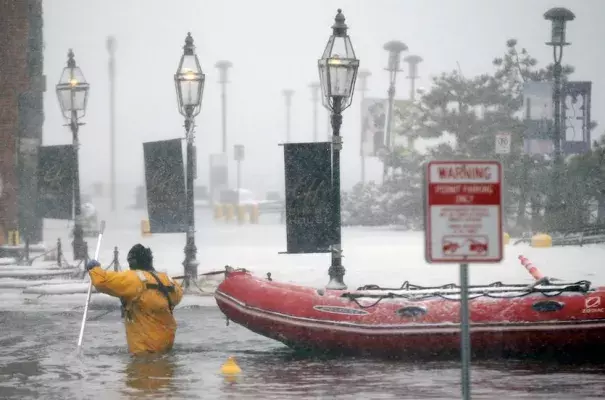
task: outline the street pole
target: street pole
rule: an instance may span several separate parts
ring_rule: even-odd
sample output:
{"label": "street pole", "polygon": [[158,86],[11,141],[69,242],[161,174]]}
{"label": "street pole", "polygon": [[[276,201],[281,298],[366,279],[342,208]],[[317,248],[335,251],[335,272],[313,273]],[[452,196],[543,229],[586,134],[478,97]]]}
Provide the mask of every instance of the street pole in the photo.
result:
{"label": "street pole", "polygon": [[[361,93],[360,96],[361,99],[360,104],[360,113],[363,118],[363,107],[365,98],[365,94],[368,89],[367,86],[367,78],[372,74],[367,70],[361,70],[358,72],[359,86],[357,90]],[[366,177],[366,158],[364,152],[364,143],[367,139],[365,136],[366,132],[365,132],[362,119],[361,133],[360,138],[361,177],[361,183],[365,185]]]}
{"label": "street pole", "polygon": [[72,244],[75,261],[76,260],[88,262],[87,246],[83,238],[83,232],[81,212],[81,197],[80,188],[79,165],[79,141],[78,136],[80,123],[78,121],[78,117],[77,110],[72,110],[71,113],[70,127],[72,134],[72,143],[75,161],[74,172],[73,192],[74,204],[74,219],[73,240]]}
{"label": "street pole", "polygon": [[552,133],[554,148],[554,155],[552,177],[551,194],[549,216],[549,228],[555,231],[560,227],[561,214],[564,210],[561,200],[561,178],[563,171],[563,159],[561,149],[561,144],[563,139],[563,135],[561,127],[561,93],[562,67],[561,62],[563,54],[563,48],[571,43],[566,42],[565,34],[566,22],[574,20],[575,16],[570,10],[563,8],[554,8],[549,10],[544,14],[544,18],[551,21],[552,26],[551,35],[551,41],[545,44],[553,46],[553,81],[554,128]]}
{"label": "street pole", "polygon": [[407,77],[410,81],[410,91],[409,98],[411,101],[415,101],[415,97],[416,91],[415,82],[418,77],[418,64],[424,60],[420,56],[414,55],[409,55],[404,58],[404,62],[408,63],[408,75]]}
{"label": "street pole", "polygon": [[[386,115],[385,128],[385,147],[387,151],[393,151],[393,144],[391,129],[393,116],[394,100],[396,89],[396,80],[397,72],[401,72],[400,65],[400,60],[401,52],[406,51],[408,49],[407,45],[399,41],[391,41],[386,43],[383,47],[389,54],[388,66],[384,69],[389,72],[388,106]],[[386,159],[383,164],[383,182],[385,182],[388,174],[388,168]]]}
{"label": "street pole", "polygon": [[468,271],[468,264],[464,263],[459,265],[461,298],[460,315],[461,339],[461,363],[462,361],[461,377],[462,385],[461,392],[463,400],[470,400],[470,361],[471,353],[470,330],[469,326],[470,322],[468,300],[469,302],[468,289],[469,282]]}
{"label": "street pole", "polygon": [[88,260],[87,245],[84,240],[81,211],[81,201],[79,167],[78,152],[79,154],[79,139],[78,137],[79,127],[84,124],[78,120],[85,115],[89,90],[90,86],[86,81],[81,70],[76,64],[73,51],[69,48],[67,65],[63,70],[59,83],[55,86],[59,102],[64,118],[69,121],[68,125],[72,133],[72,145],[74,162],[75,162],[73,174],[72,190],[74,219],[73,236],[72,244],[74,259],[85,262]]}
{"label": "street pole", "polygon": [[115,154],[116,150],[115,113],[115,61],[116,41],[113,36],[108,36],[106,44],[109,55],[108,68],[109,77],[110,111],[110,191],[111,211],[116,211],[116,159]]}
{"label": "street pole", "polygon": [[295,91],[291,89],[283,89],[282,93],[284,97],[286,109],[286,143],[291,143],[291,105],[292,97]]}
{"label": "street pole", "polygon": [[[348,30],[342,10],[338,9],[332,28],[332,33],[325,47],[321,58],[318,62],[318,70],[324,95],[323,104],[331,113],[332,136],[331,140],[332,146],[332,183],[331,187],[332,207],[331,225],[334,229],[334,239],[331,245],[331,264],[328,270],[329,280],[326,288],[333,290],[346,290],[347,286],[344,282],[345,269],[342,262],[341,213],[341,200],[340,153],[342,149],[342,140],[340,133],[342,122],[342,111],[351,105],[360,61],[356,57],[347,30]],[[337,81],[330,76],[345,78]]]}
{"label": "street pole", "polygon": [[332,246],[331,261],[331,265],[328,271],[330,279],[327,288],[341,289],[346,290],[346,286],[344,280],[345,269],[342,263],[341,223],[340,164],[340,153],[342,149],[342,139],[340,136],[340,130],[342,123],[342,103],[344,99],[338,95],[333,98],[333,108],[331,116],[333,161],[332,168],[332,192],[334,209],[332,224],[336,227],[337,235],[337,242]]}
{"label": "street pole", "polygon": [[313,141],[317,143],[318,137],[318,106],[320,98],[319,97],[320,89],[320,85],[318,82],[314,82],[308,85],[310,86],[312,93],[311,99],[313,104]]}
{"label": "street pole", "polygon": [[241,160],[237,160],[237,180],[236,184],[237,188],[237,193],[238,193],[237,197],[238,207],[240,203],[240,199],[241,179]]}
{"label": "street pole", "polygon": [[225,60],[221,60],[216,63],[215,66],[219,71],[219,82],[221,85],[221,108],[222,112],[221,116],[222,130],[222,153],[227,154],[227,92],[226,87],[229,82],[228,77],[228,71],[233,65],[231,61]]}
{"label": "street pole", "polygon": [[195,51],[194,41],[189,31],[186,38],[182,56],[177,71],[174,76],[175,86],[177,93],[179,112],[185,119],[184,123],[187,144],[186,149],[186,204],[187,222],[186,243],[184,249],[185,258],[183,264],[185,278],[184,285],[188,289],[193,281],[197,280],[198,272],[198,263],[196,259],[197,249],[195,243],[195,218],[194,195],[194,182],[196,178],[196,153],[194,145],[195,138],[194,133],[195,124],[194,117],[200,113],[205,79],[205,75],[202,70]]}
{"label": "street pole", "polygon": [[[183,263],[185,274],[189,279],[197,279],[198,269],[197,271],[198,264],[196,260],[197,249],[195,243],[195,218],[194,195],[194,183],[195,161],[194,136],[193,132],[194,126],[193,111],[193,107],[187,106],[185,123],[187,146],[186,184],[187,223],[188,227],[186,235],[186,243],[184,251],[185,255],[185,259]],[[187,281],[187,286],[191,283]]]}

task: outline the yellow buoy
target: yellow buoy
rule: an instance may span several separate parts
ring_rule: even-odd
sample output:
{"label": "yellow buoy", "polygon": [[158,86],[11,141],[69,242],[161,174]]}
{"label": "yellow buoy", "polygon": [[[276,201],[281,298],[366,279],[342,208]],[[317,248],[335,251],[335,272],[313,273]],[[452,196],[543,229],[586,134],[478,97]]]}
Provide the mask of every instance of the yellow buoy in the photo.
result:
{"label": "yellow buoy", "polygon": [[221,369],[221,373],[225,375],[237,375],[241,373],[241,369],[237,364],[234,358],[232,356],[227,359],[227,361],[222,365]]}
{"label": "yellow buoy", "polygon": [[504,232],[503,235],[503,243],[504,245],[508,245],[510,241],[510,235],[508,233]]}
{"label": "yellow buoy", "polygon": [[532,247],[543,248],[547,248],[552,247],[552,238],[550,235],[543,233],[538,233],[531,238],[531,245]]}

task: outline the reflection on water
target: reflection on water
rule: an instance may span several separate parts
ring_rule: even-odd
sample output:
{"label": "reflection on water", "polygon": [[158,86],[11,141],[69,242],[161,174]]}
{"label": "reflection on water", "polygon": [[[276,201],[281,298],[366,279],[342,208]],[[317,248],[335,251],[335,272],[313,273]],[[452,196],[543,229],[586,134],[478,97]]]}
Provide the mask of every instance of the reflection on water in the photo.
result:
{"label": "reflection on water", "polygon": [[[458,361],[415,362],[411,360],[390,361],[354,358],[312,357],[294,353],[280,344],[256,335],[236,325],[225,326],[224,318],[216,308],[204,308],[178,311],[179,328],[173,353],[162,356],[131,357],[127,352],[123,326],[117,311],[87,324],[82,355],[75,355],[81,312],[55,313],[27,312],[0,312],[0,399],[42,399],[137,399],[141,398],[208,399],[236,398],[241,399],[332,399],[336,398],[365,399],[455,399],[460,397],[460,374]],[[541,361],[524,360],[520,361],[482,361],[472,363],[473,399],[580,399],[601,398],[605,390],[605,362],[565,364]],[[224,379],[219,369],[229,356],[234,356],[243,373],[234,380]]]}
{"label": "reflection on water", "polygon": [[129,393],[131,398],[138,398],[136,397],[147,398],[151,394],[158,396],[178,393],[179,387],[174,382],[176,367],[176,357],[172,354],[158,356],[148,356],[130,357],[123,374],[126,388],[135,389],[134,393],[130,391],[125,391],[125,393]]}

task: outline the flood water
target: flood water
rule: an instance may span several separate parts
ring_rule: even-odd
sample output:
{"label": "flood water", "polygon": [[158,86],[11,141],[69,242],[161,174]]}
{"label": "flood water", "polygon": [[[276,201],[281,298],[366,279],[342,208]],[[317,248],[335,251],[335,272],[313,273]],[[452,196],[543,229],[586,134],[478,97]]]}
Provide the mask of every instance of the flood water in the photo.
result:
{"label": "flood water", "polygon": [[[460,398],[460,373],[458,361],[416,362],[412,360],[389,361],[347,358],[322,359],[296,355],[280,344],[256,335],[235,324],[226,327],[224,316],[214,307],[200,307],[178,311],[179,329],[175,348],[170,355],[147,359],[137,359],[128,355],[118,310],[95,321],[94,317],[103,314],[104,310],[92,310],[90,315],[93,320],[88,323],[81,355],[75,353],[82,311],[54,313],[50,312],[0,312],[2,335],[0,342],[0,399],[122,399],[155,398],[190,399],[289,399],[453,399]],[[522,361],[480,361],[472,365],[473,398],[494,399],[601,399],[605,390],[605,367],[597,365],[569,365]],[[242,375],[234,382],[220,375],[220,366],[230,356],[234,356],[242,370]]]}
{"label": "flood water", "polygon": [[[108,310],[93,307],[90,311],[81,355],[75,354],[84,296],[59,303],[56,295],[29,300],[17,290],[5,289],[0,295],[0,399],[249,399],[460,399],[460,370],[458,361],[383,360],[347,358],[321,358],[297,355],[281,344],[257,335],[231,322],[229,326],[211,298],[205,304],[181,308],[175,311],[179,325],[175,347],[170,355],[149,359],[135,359],[127,354],[124,332],[118,307]],[[541,361],[494,360],[472,362],[472,398],[480,399],[601,399],[605,393],[605,363],[564,364]],[[241,266],[247,261],[259,275],[271,271],[274,278],[312,285],[326,284],[327,256],[303,258],[276,254],[284,249],[283,226],[260,226],[200,228],[198,240],[200,271],[221,268],[226,262]],[[457,268],[450,266],[428,266],[422,262],[422,235],[397,232],[345,230],[346,279],[351,288],[363,283],[389,284],[394,274],[419,284],[457,282]],[[495,281],[516,282],[530,280],[514,256],[521,251],[545,272],[565,278],[592,279],[603,278],[598,266],[605,250],[597,246],[580,249],[536,249],[508,246],[506,262],[498,266],[471,267],[471,283]],[[182,259],[183,235],[140,238],[136,228],[112,231],[108,230],[103,246],[104,260],[110,260],[113,246],[127,247],[140,240],[154,249],[159,267],[172,257],[175,263],[167,269],[176,274]],[[243,372],[235,382],[220,375],[220,366],[233,355]],[[567,268],[580,255],[585,262],[572,271]]]}

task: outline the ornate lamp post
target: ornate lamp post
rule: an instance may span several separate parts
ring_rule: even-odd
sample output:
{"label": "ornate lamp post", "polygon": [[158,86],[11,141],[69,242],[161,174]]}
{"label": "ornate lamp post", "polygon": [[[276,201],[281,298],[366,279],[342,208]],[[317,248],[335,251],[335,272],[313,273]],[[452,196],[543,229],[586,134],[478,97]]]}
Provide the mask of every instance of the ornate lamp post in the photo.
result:
{"label": "ornate lamp post", "polygon": [[562,132],[561,127],[561,82],[562,68],[561,63],[564,47],[570,44],[566,40],[565,34],[566,22],[574,20],[575,16],[571,11],[565,8],[553,8],[544,13],[544,18],[552,22],[551,40],[545,44],[553,47],[553,56],[554,60],[553,73],[554,82],[553,87],[554,119],[553,139],[554,147],[554,156],[552,192],[550,199],[550,229],[556,229],[562,206],[560,196],[560,179],[563,167],[563,159],[561,153]]}
{"label": "ornate lamp post", "polygon": [[[391,129],[393,114],[395,92],[396,90],[396,79],[397,73],[401,71],[400,67],[401,61],[401,52],[409,50],[406,44],[400,41],[388,41],[383,47],[389,54],[388,64],[385,69],[389,72],[388,106],[385,124],[385,147],[387,151],[392,149],[392,144]],[[385,161],[383,169],[383,180],[385,180],[387,175],[387,164]]]}
{"label": "ornate lamp post", "polygon": [[197,279],[197,268],[195,238],[194,191],[195,166],[196,168],[194,141],[194,117],[200,113],[205,79],[205,75],[202,71],[195,49],[192,36],[189,32],[186,37],[182,56],[177,71],[174,76],[179,111],[185,118],[184,126],[186,131],[187,148],[186,191],[188,228],[186,236],[185,257],[183,264],[186,278],[185,285],[189,287],[190,279]]}
{"label": "ornate lamp post", "polygon": [[360,60],[356,58],[350,38],[347,32],[348,27],[345,23],[345,17],[339,8],[332,27],[333,32],[328,41],[321,58],[318,62],[319,75],[322,89],[324,107],[331,112],[333,161],[332,166],[332,192],[335,209],[333,215],[333,224],[338,228],[338,243],[334,243],[332,247],[332,258],[329,273],[330,280],[327,286],[328,289],[346,289],[343,278],[346,270],[342,265],[342,254],[340,234],[341,221],[340,204],[340,152],[342,148],[342,140],[340,136],[340,130],[342,122],[342,111],[351,105]]}
{"label": "ornate lamp post", "polygon": [[74,215],[73,248],[74,260],[88,260],[87,245],[84,241],[81,214],[80,180],[79,175],[78,150],[78,136],[79,126],[85,124],[79,121],[85,116],[90,85],[86,81],[81,69],[77,66],[72,49],[69,49],[67,65],[63,70],[59,83],[56,86],[56,91],[60,107],[64,117],[67,121],[72,133],[72,139],[74,155],[76,162],[73,179]]}

